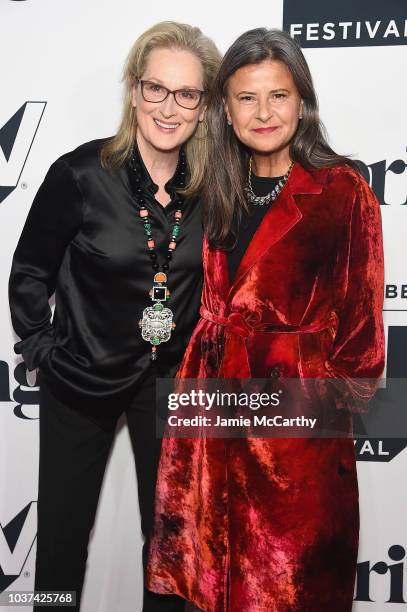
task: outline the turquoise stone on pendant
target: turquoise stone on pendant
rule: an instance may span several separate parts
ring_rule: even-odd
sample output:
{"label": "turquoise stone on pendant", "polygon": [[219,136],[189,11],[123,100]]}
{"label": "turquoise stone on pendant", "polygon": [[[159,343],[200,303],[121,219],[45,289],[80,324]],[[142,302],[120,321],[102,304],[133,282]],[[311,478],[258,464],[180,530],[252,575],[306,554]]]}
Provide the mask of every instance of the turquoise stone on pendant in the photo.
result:
{"label": "turquoise stone on pendant", "polygon": [[164,307],[163,306],[161,303],[156,303],[153,307],[154,311],[162,311]]}
{"label": "turquoise stone on pendant", "polygon": [[160,343],[160,339],[156,336],[152,336],[150,340],[151,344],[155,345],[159,345]]}

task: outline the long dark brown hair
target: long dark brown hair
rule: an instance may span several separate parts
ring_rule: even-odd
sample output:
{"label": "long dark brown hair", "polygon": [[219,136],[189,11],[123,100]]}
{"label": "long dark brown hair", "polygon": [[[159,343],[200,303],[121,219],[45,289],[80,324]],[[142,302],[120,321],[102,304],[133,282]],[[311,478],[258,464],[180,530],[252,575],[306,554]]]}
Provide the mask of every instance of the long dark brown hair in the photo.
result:
{"label": "long dark brown hair", "polygon": [[273,29],[258,28],[246,32],[239,37],[226,52],[219,69],[208,105],[207,116],[209,135],[209,160],[203,192],[205,230],[211,247],[221,249],[230,248],[235,242],[243,212],[248,210],[244,189],[250,152],[236,137],[232,128],[228,126],[224,106],[229,78],[240,68],[247,65],[257,64],[269,59],[279,60],[287,66],[303,102],[302,117],[290,144],[290,155],[292,160],[309,169],[340,164],[347,164],[358,170],[356,163],[347,157],[336,154],[328,144],[324,127],[319,117],[318,104],[309,67],[299,45],[285,32]]}

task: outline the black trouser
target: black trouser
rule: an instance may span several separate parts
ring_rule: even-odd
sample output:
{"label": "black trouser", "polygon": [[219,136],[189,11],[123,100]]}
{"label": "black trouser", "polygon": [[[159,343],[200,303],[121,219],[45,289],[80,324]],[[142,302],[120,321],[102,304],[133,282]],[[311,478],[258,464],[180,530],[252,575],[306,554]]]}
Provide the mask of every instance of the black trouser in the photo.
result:
{"label": "black trouser", "polygon": [[[76,591],[77,607],[69,609],[78,611],[85,573],[89,535],[93,526],[103,478],[121,408],[102,422],[94,409],[88,412],[71,407],[56,399],[43,378],[40,382],[40,451],[38,505],[38,527],[35,590],[62,591]],[[141,529],[145,539],[143,550],[143,570],[146,570],[148,537],[153,521],[154,496],[157,470],[162,439],[156,437],[155,422],[155,376],[150,375],[135,393],[131,401],[124,406],[136,465],[141,523]],[[142,612],[168,611],[175,612],[184,610],[185,600],[175,595],[159,595],[144,589]],[[43,611],[43,607],[34,607],[34,611]],[[59,611],[64,608],[52,608]]]}

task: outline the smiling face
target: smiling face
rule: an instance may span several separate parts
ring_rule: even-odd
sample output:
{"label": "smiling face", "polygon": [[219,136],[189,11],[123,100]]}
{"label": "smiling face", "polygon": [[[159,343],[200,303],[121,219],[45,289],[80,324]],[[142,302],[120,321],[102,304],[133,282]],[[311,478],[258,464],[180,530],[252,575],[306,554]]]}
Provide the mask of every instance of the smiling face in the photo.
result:
{"label": "smiling face", "polygon": [[289,144],[297,128],[301,111],[301,99],[290,72],[284,63],[278,60],[269,59],[257,64],[252,64],[241,67],[228,79],[225,106],[228,119],[232,124],[236,137],[250,149],[253,153],[262,155],[273,154],[289,159]]}
{"label": "smiling face", "polygon": [[[204,108],[202,99],[197,109],[191,110],[179,106],[171,93],[163,102],[148,102],[143,99],[140,82],[133,88],[132,97],[132,105],[136,108],[137,130],[137,140],[144,148],[152,148],[157,151],[165,152],[176,150],[192,136],[199,122],[203,120]],[[200,61],[194,54],[188,51],[177,49],[156,49],[150,52],[144,72],[139,79],[161,85],[172,91],[183,89],[203,90],[203,69]],[[148,86],[154,88],[154,84]]]}

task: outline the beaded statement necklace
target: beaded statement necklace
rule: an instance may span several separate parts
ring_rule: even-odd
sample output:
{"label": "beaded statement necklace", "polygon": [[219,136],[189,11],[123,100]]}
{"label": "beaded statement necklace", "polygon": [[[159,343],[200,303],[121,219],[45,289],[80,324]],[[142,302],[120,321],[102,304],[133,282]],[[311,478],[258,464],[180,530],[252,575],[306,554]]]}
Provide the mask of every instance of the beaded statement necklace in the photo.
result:
{"label": "beaded statement necklace", "polygon": [[[140,220],[143,226],[147,241],[147,251],[149,255],[154,273],[153,280],[153,285],[149,293],[153,305],[147,307],[143,310],[142,317],[139,322],[142,338],[151,344],[151,360],[157,360],[157,346],[170,339],[172,330],[177,326],[173,320],[173,311],[163,304],[171,297],[167,286],[169,266],[176,248],[182,216],[181,206],[184,200],[177,194],[175,202],[177,207],[174,216],[174,223],[172,228],[167,252],[163,263],[159,263],[152,231],[152,225],[148,210],[145,205],[141,180],[136,159],[134,148],[130,161],[130,167],[136,174],[135,181],[136,185],[135,194],[138,207]],[[182,149],[176,173],[180,176],[178,187],[182,188],[185,184],[186,158]]]}
{"label": "beaded statement necklace", "polygon": [[263,196],[256,196],[253,190],[251,181],[252,171],[252,157],[250,157],[247,183],[244,189],[249,202],[253,204],[262,206],[268,204],[276,199],[279,194],[288,180],[289,177],[294,164],[292,161],[286,173],[280,180],[271,192]]}

